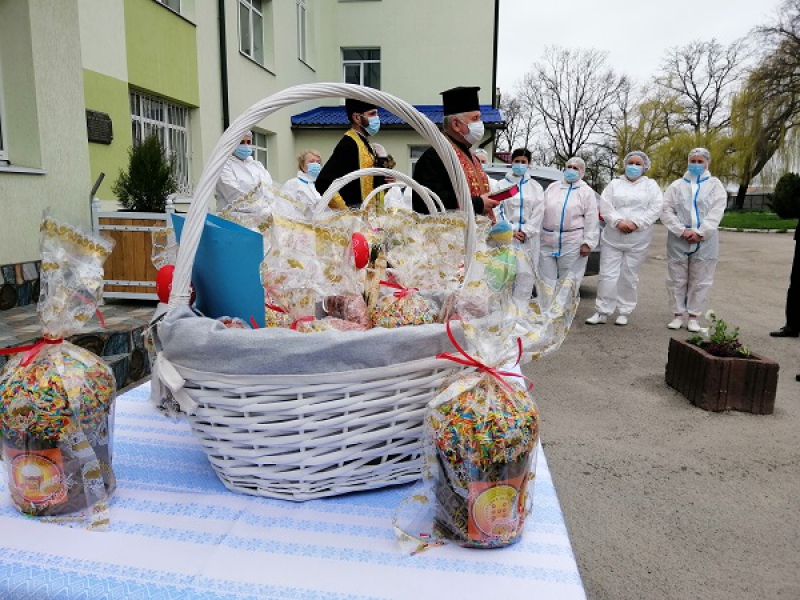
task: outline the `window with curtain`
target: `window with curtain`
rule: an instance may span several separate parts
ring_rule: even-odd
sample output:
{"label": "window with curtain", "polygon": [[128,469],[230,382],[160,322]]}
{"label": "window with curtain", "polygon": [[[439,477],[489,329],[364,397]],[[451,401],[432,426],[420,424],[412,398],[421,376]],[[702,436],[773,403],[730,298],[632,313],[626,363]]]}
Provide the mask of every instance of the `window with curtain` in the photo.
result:
{"label": "window with curtain", "polygon": [[247,56],[256,62],[261,65],[265,65],[264,54],[264,11],[266,2],[263,0],[239,0],[239,27],[240,51]]}

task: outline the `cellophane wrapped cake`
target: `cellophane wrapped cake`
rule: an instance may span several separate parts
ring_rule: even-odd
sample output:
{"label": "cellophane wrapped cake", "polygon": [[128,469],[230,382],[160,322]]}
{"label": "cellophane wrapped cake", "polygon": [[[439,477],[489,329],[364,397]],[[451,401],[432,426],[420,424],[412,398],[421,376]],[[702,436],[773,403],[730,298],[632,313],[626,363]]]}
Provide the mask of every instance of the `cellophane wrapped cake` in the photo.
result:
{"label": "cellophane wrapped cake", "polygon": [[41,292],[38,305],[44,339],[12,356],[0,376],[0,424],[2,428],[3,455],[13,504],[23,513],[33,516],[53,517],[70,514],[94,528],[104,528],[107,523],[107,503],[115,488],[112,457],[113,402],[115,395],[115,381],[112,371],[97,355],[64,340],[79,331],[95,314],[102,295],[104,263],[114,243],[105,238],[88,235],[46,216],[41,226]]}

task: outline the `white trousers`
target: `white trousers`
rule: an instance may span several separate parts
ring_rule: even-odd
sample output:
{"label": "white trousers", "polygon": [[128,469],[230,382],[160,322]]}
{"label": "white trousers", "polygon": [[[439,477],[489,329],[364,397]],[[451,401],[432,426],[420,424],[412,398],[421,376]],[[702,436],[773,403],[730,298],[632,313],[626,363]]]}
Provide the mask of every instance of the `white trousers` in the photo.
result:
{"label": "white trousers", "polygon": [[670,310],[676,315],[686,312],[694,316],[702,314],[710,293],[717,263],[717,259],[709,259],[699,260],[695,258],[689,257],[683,260],[668,260],[666,285]]}
{"label": "white trousers", "polygon": [[639,271],[646,257],[648,247],[622,250],[603,242],[601,246],[600,264],[597,287],[596,309],[599,314],[610,315],[618,308],[620,315],[630,315],[637,304],[637,292],[639,277]]}
{"label": "white trousers", "polygon": [[583,278],[588,259],[588,257],[580,257],[580,244],[568,246],[562,246],[561,255],[558,257],[552,256],[553,252],[557,251],[557,247],[542,245],[539,254],[539,276],[547,280],[560,280],[564,279],[569,275],[573,275],[578,289]]}

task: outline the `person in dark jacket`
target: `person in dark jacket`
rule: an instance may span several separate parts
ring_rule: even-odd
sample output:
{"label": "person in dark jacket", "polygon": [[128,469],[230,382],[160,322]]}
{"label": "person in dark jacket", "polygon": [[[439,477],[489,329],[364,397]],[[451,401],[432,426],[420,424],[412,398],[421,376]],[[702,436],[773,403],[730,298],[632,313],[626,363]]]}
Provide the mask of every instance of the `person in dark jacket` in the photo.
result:
{"label": "person in dark jacket", "polygon": [[[346,99],[345,106],[351,128],[347,131],[334,149],[330,158],[323,167],[315,182],[316,189],[322,196],[335,179],[357,170],[376,166],[377,153],[368,139],[380,130],[380,120],[376,105],[358,100]],[[329,204],[330,208],[343,209],[350,207],[358,207],[379,182],[375,182],[373,177],[363,177],[358,180],[348,183],[335,195]]]}
{"label": "person in dark jacket", "polygon": [[[485,136],[478,97],[479,87],[457,87],[442,92],[443,100],[443,131],[456,153],[467,180],[475,214],[491,216],[493,209],[500,203],[489,197],[490,190],[488,178],[479,160],[471,151],[471,146],[479,142]],[[448,211],[460,208],[451,180],[440,157],[433,148],[429,148],[421,156],[415,166],[413,176],[415,180],[438,195]],[[417,212],[427,213],[428,209],[423,200],[415,192],[412,202],[413,209]]]}

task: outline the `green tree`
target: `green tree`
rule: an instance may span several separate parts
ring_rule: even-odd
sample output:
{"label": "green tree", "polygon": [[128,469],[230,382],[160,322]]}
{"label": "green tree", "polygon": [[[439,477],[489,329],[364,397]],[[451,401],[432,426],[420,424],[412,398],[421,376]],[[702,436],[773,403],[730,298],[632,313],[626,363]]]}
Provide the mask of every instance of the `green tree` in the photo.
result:
{"label": "green tree", "polygon": [[772,200],[773,208],[780,218],[787,219],[800,218],[800,175],[793,173],[785,173],[778,181],[776,185]]}
{"label": "green tree", "polygon": [[132,147],[129,151],[129,162],[127,170],[120,170],[118,178],[111,189],[125,209],[140,212],[161,212],[165,210],[166,200],[169,195],[177,191],[177,186],[173,173],[171,160],[167,159],[163,148],[157,136],[153,134],[149,136],[140,144]]}

